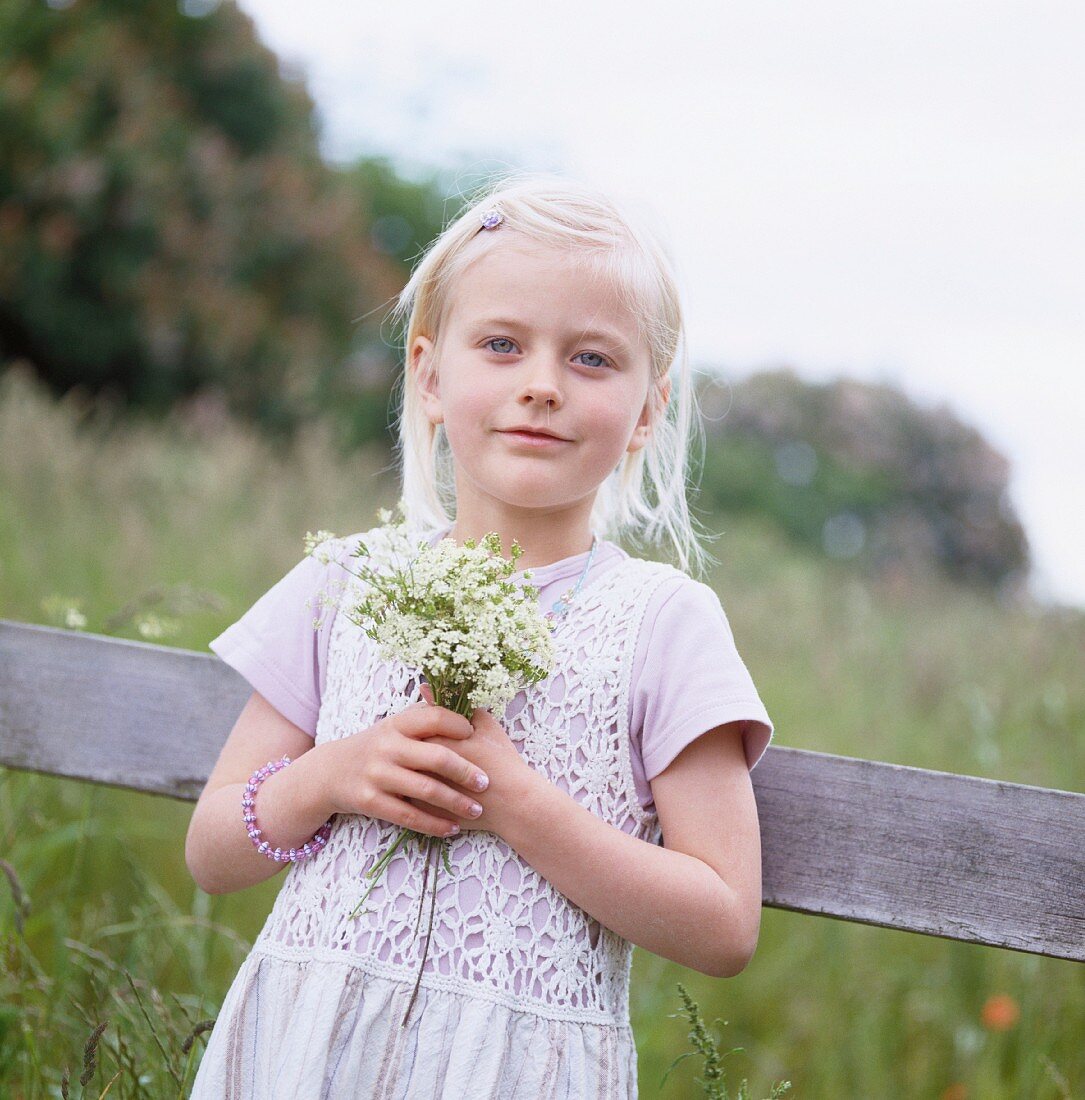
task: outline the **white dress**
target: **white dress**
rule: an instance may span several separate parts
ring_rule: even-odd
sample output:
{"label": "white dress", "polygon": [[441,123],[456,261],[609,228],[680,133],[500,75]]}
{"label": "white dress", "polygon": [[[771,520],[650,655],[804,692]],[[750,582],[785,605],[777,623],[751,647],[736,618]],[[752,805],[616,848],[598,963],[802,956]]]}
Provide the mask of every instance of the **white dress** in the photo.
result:
{"label": "white dress", "polygon": [[[367,886],[365,872],[395,839],[399,827],[367,816],[335,815],[325,850],[289,867],[271,913],[225,998],[190,1095],[195,1100],[423,1100],[559,1100],[626,1100],[637,1097],[637,1059],[627,1003],[632,946],[559,893],[497,835],[481,829],[466,831],[448,841],[451,876],[441,867],[432,930],[421,980],[406,1027],[400,1026],[416,983],[430,908],[432,879],[428,882],[420,930],[415,932],[423,881],[423,854],[413,845],[402,846],[369,895],[363,915],[348,917]],[[631,769],[628,696],[637,637],[651,593],[677,569],[631,556],[584,586],[553,632],[555,659],[550,677],[511,700],[501,723],[529,764],[594,814],[639,839],[659,843],[659,819],[639,803]],[[415,670],[380,658],[375,645],[346,614],[337,614],[330,645],[327,678],[315,736],[316,744],[351,735],[421,699]],[[383,567],[378,529],[363,535],[372,566]],[[344,600],[360,598],[365,585],[344,570]],[[331,545],[349,567],[352,538]]]}

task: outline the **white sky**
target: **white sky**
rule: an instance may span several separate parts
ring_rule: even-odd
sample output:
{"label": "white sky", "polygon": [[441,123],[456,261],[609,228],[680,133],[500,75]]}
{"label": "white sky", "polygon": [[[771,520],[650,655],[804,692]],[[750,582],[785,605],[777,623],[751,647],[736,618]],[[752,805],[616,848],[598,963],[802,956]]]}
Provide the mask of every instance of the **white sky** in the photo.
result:
{"label": "white sky", "polygon": [[447,163],[567,170],[603,186],[647,215],[670,245],[684,287],[692,361],[738,373],[787,364],[812,381],[842,375],[893,382],[923,404],[947,403],[1012,460],[1012,495],[1032,543],[1038,596],[1085,605],[1085,521],[1077,515],[1085,454],[1085,9],[1078,3],[916,0],[909,4],[700,0],[668,4],[605,0],[524,5],[424,0],[398,5],[285,0],[241,0],[264,41],[304,78],[321,111],[327,156],[390,155],[404,171]]}

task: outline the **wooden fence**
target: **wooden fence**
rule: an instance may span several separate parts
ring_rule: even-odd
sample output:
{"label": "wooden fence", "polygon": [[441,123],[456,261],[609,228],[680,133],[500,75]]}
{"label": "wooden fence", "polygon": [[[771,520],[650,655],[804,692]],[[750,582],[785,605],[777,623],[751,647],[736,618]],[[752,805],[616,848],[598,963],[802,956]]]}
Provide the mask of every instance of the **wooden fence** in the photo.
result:
{"label": "wooden fence", "polygon": [[[772,746],[752,774],[762,833],[763,899],[767,906],[1085,962],[1085,794],[1043,788],[794,749]],[[0,765],[100,783],[194,801],[252,688],[218,657],[133,641],[0,620]]]}

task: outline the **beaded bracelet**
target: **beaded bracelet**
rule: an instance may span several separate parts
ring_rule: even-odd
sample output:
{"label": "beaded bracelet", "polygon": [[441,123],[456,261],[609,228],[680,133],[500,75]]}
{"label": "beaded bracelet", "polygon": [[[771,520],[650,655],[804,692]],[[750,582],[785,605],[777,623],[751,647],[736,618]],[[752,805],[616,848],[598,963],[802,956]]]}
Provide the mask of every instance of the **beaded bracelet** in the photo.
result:
{"label": "beaded bracelet", "polygon": [[280,848],[271,848],[269,842],[261,839],[262,831],[256,826],[255,803],[255,793],[260,784],[269,776],[277,772],[291,763],[289,756],[284,756],[278,761],[270,761],[263,767],[256,770],[250,778],[245,788],[242,800],[243,816],[248,834],[257,850],[269,858],[279,862],[295,862],[308,857],[320,851],[328,841],[331,829],[331,820],[320,827],[314,836],[301,847],[284,850]]}

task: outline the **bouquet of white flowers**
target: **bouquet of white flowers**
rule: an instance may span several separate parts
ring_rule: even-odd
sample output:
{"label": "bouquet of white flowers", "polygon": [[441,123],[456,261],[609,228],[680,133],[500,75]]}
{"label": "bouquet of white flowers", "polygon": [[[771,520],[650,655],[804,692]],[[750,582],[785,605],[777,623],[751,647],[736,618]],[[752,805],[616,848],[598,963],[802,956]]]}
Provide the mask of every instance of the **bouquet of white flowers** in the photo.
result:
{"label": "bouquet of white flowers", "polygon": [[[447,537],[432,547],[424,540],[412,545],[404,521],[393,525],[391,512],[382,508],[377,512],[395,567],[387,572],[365,564],[353,574],[367,583],[366,597],[357,605],[339,609],[380,646],[381,656],[418,668],[433,692],[433,702],[470,719],[475,708],[486,708],[499,715],[520,689],[545,679],[554,656],[550,635],[554,621],[540,613],[537,601],[538,590],[530,585],[519,586],[507,581],[523,551],[514,539],[510,558],[503,558],[500,537],[491,531],[478,542],[467,538],[461,547]],[[350,915],[355,917],[398,848],[413,840],[426,855],[422,894],[426,890],[431,852],[437,851],[449,874],[448,840],[402,828],[397,839],[366,874],[374,880]],[[306,534],[306,552],[326,563],[332,559],[321,547],[336,536],[327,531]],[[432,923],[437,884],[435,867],[430,915],[422,961],[424,965]],[[350,556],[367,559],[369,550],[360,540]]]}

